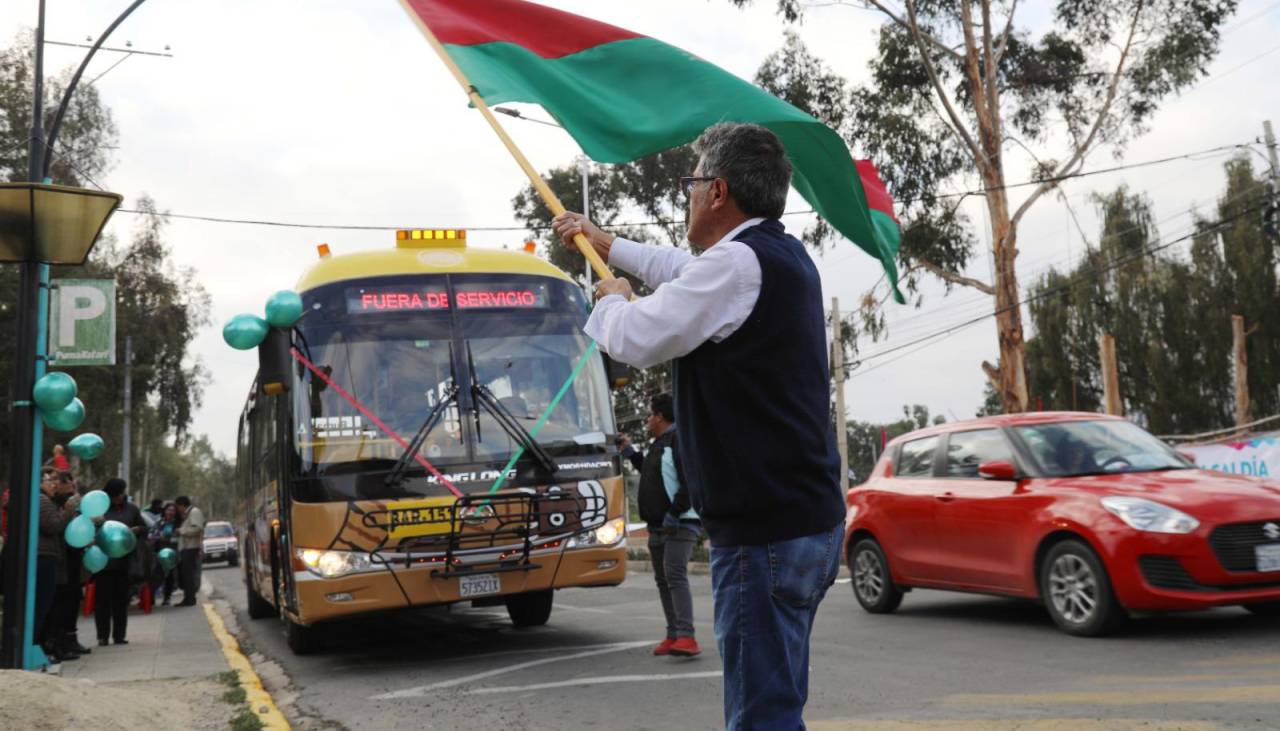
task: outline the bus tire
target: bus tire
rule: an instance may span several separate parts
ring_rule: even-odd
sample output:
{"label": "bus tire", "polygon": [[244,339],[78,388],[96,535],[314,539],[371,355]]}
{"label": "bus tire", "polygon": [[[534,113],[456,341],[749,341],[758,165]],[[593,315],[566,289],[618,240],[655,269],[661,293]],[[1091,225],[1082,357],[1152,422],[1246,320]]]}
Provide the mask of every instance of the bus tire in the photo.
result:
{"label": "bus tire", "polygon": [[284,616],[287,644],[294,654],[300,656],[313,654],[320,649],[321,629],[315,626],[306,626],[298,624]]}
{"label": "bus tire", "polygon": [[553,589],[509,595],[505,597],[506,608],[513,625],[518,628],[538,626],[546,624],[550,616],[553,602]]}
{"label": "bus tire", "polygon": [[247,608],[248,614],[251,619],[264,619],[273,617],[277,615],[276,609],[267,600],[263,598],[253,586],[250,578],[246,572],[245,582],[247,599]]}

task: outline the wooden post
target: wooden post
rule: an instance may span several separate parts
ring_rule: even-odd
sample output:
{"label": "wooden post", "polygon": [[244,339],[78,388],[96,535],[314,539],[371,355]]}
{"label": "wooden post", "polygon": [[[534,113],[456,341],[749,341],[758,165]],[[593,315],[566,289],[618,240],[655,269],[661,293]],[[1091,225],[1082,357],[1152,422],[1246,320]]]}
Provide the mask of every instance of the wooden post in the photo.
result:
{"label": "wooden post", "polygon": [[1248,370],[1246,344],[1247,334],[1245,330],[1244,316],[1240,315],[1232,315],[1232,322],[1234,371],[1235,399],[1235,422],[1237,426],[1242,426],[1250,422],[1250,406],[1248,386]]}
{"label": "wooden post", "polygon": [[844,392],[845,376],[844,367],[843,346],[841,341],[842,327],[838,298],[832,297],[832,328],[833,332],[832,353],[832,369],[835,385],[835,398],[836,406],[835,423],[837,446],[840,459],[840,483],[842,490],[848,488],[848,467],[847,418],[845,409]]}
{"label": "wooden post", "polygon": [[1123,407],[1119,387],[1115,343],[1114,337],[1108,333],[1104,333],[1099,337],[1100,359],[1103,379],[1104,395],[1104,412],[1111,415],[1123,416]]}

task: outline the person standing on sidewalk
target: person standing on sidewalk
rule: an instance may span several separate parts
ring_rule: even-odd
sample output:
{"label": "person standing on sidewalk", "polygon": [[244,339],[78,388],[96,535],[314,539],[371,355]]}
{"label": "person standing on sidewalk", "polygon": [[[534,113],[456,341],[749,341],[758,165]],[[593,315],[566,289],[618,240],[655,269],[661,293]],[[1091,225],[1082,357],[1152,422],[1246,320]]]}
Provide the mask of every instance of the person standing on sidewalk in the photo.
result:
{"label": "person standing on sidewalk", "polygon": [[72,493],[61,482],[55,469],[51,467],[42,468],[38,512],[38,531],[36,587],[33,628],[33,637],[36,643],[42,646],[53,662],[60,662],[61,658],[52,631],[55,620],[53,606],[57,588],[65,576],[66,548],[64,534],[65,527],[75,515],[78,501],[71,500]]}
{"label": "person standing on sidewalk", "polygon": [[180,581],[184,599],[176,606],[194,606],[201,583],[202,554],[205,519],[201,510],[192,504],[188,496],[183,495],[176,498],[175,503],[181,519],[181,523],[177,530],[179,538],[180,570]]}
{"label": "person standing on sidewalk", "polygon": [[625,436],[621,436],[622,453],[640,473],[639,496],[639,511],[648,528],[648,548],[667,625],[665,639],[652,650],[654,655],[694,656],[701,653],[695,635],[692,598],[688,578],[688,565],[693,548],[701,537],[702,526],[696,512],[690,506],[689,493],[676,440],[676,427],[672,397],[664,392],[651,398],[646,427],[654,441],[643,457]]}
{"label": "person standing on sidewalk", "polygon": [[[65,573],[59,578],[49,620],[50,625],[46,633],[47,640],[62,659],[75,659],[80,655],[91,654],[91,649],[80,644],[78,639],[77,622],[83,594],[82,561],[85,549],[65,545]],[[63,494],[78,495],[75,479],[70,472],[60,472],[58,476]]]}
{"label": "person standing on sidewalk", "polygon": [[[105,646],[111,641],[118,645],[128,644],[127,635],[127,626],[131,584],[129,568],[130,555],[109,559],[106,567],[96,574],[95,622],[99,646]],[[110,505],[103,517],[105,521],[116,521],[122,523],[132,531],[140,541],[145,533],[145,523],[137,506],[126,499],[127,482],[120,478],[111,478],[105,484],[103,489],[110,499]]]}
{"label": "person standing on sidewalk", "polygon": [[553,219],[553,228],[570,247],[574,235],[582,232],[604,260],[640,277],[655,293],[633,301],[626,279],[601,281],[596,289],[597,303],[584,329],[614,359],[642,368],[672,359],[678,437],[694,505],[709,534],[716,634],[723,663],[725,725],[730,729],[803,729],[802,715],[808,692],[809,646],[814,616],[838,570],[845,509],[830,410],[826,323],[820,277],[808,252],[781,224],[793,169],[782,144],[772,132],[758,125],[725,123],[709,127],[693,145],[699,159],[693,174],[678,181],[689,203],[688,241],[705,252],[696,257],[678,248],[640,245],[605,233],[580,214],[567,212]]}

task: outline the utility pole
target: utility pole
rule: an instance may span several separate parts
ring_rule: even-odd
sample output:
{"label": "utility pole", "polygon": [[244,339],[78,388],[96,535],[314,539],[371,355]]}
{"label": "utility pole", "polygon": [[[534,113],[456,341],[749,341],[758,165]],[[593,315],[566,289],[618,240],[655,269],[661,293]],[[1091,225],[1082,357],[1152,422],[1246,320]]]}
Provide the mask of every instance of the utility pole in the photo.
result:
{"label": "utility pole", "polygon": [[1270,120],[1264,120],[1263,124],[1264,128],[1264,138],[1267,149],[1270,162],[1270,166],[1269,177],[1273,184],[1280,185],[1280,158],[1278,158],[1276,138]]}
{"label": "utility pole", "polygon": [[835,417],[836,438],[840,462],[840,484],[844,490],[848,488],[848,465],[847,420],[844,398],[845,371],[844,366],[843,346],[841,341],[842,327],[838,298],[832,297],[832,328],[833,332],[832,353],[832,369],[835,382],[835,390],[836,412]]}
{"label": "utility pole", "polygon": [[1118,416],[1123,416],[1123,409],[1118,380],[1118,370],[1114,336],[1108,333],[1104,333],[1099,337],[1100,359],[1102,371],[1104,391],[1104,405],[1105,413]]}
{"label": "utility pole", "polygon": [[1237,426],[1242,426],[1250,422],[1249,412],[1250,408],[1248,385],[1248,371],[1246,341],[1247,335],[1245,328],[1244,317],[1240,315],[1232,315],[1233,352],[1235,397],[1235,420]]}
{"label": "utility pole", "polygon": [[123,418],[122,435],[121,477],[127,482],[131,484],[131,430],[132,408],[132,336],[126,336],[124,351]]}
{"label": "utility pole", "polygon": [[1269,199],[1265,202],[1263,210],[1263,224],[1264,232],[1274,239],[1280,238],[1280,157],[1277,152],[1277,142],[1270,120],[1264,120],[1264,138],[1267,149],[1270,166],[1268,173],[1268,182],[1266,189]]}

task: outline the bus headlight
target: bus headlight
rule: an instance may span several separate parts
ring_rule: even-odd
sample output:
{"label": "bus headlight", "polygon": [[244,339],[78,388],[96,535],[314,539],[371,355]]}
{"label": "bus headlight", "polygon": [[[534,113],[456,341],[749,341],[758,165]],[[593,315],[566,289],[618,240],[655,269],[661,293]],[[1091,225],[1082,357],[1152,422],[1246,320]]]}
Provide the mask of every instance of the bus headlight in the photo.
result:
{"label": "bus headlight", "polygon": [[569,549],[597,546],[611,546],[619,542],[625,536],[625,521],[620,517],[608,521],[594,529],[583,531],[570,538],[565,546]]}
{"label": "bus headlight", "polygon": [[345,575],[369,570],[373,565],[367,553],[328,550],[324,551],[313,549],[297,549],[296,553],[299,559],[309,571],[324,578],[337,578]]}

